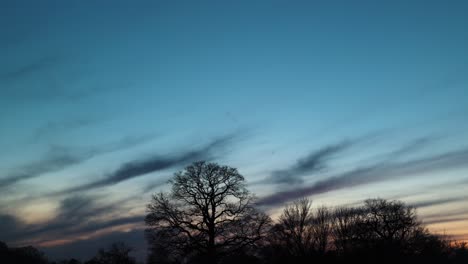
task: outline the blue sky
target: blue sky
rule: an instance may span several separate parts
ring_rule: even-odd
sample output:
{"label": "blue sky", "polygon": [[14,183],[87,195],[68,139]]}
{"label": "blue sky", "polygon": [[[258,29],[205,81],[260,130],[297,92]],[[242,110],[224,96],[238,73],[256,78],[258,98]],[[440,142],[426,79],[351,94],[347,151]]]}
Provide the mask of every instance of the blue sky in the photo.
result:
{"label": "blue sky", "polygon": [[[280,207],[298,196],[311,196],[315,204],[333,206],[356,203],[371,197],[398,199],[419,207],[419,214],[434,232],[445,232],[462,239],[468,239],[468,211],[462,207],[468,198],[463,191],[468,185],[468,73],[468,4],[463,1],[110,1],[1,1],[0,6],[0,191],[0,221],[7,233],[1,240],[15,244],[33,243],[56,255],[62,252],[84,256],[91,250],[84,243],[94,245],[117,237],[136,244],[143,225],[140,220],[152,192],[166,189],[165,181],[176,171],[198,159],[207,159],[238,168],[260,200],[259,204],[274,216]],[[82,217],[78,225],[68,214]]]}

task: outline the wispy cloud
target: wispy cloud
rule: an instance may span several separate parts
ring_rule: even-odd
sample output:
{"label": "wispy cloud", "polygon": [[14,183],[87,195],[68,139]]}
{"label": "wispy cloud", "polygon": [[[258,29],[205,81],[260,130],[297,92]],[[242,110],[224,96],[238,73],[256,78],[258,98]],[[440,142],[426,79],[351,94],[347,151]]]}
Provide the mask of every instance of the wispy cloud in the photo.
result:
{"label": "wispy cloud", "polygon": [[46,54],[40,57],[31,58],[26,62],[21,65],[15,65],[16,61],[10,64],[7,70],[0,70],[0,85],[3,87],[0,90],[0,98],[10,98],[4,103],[15,102],[22,102],[35,103],[40,102],[55,103],[72,102],[93,96],[100,91],[112,89],[112,85],[98,89],[94,87],[80,87],[78,90],[74,84],[78,82],[86,73],[81,70],[77,70],[77,62],[81,59],[69,54],[59,54]]}
{"label": "wispy cloud", "polygon": [[57,195],[94,189],[117,184],[124,181],[143,176],[147,174],[171,168],[187,165],[192,162],[202,160],[211,160],[217,157],[220,151],[224,149],[228,144],[232,142],[236,135],[229,135],[223,137],[214,139],[209,143],[197,149],[188,149],[174,155],[168,155],[164,156],[160,155],[154,155],[150,157],[136,160],[129,162],[123,164],[115,171],[98,180],[80,185],[55,193]]}
{"label": "wispy cloud", "polygon": [[48,234],[54,234],[57,232],[63,233],[73,231],[79,231],[84,227],[89,226],[90,220],[101,217],[117,209],[119,204],[97,204],[97,197],[93,196],[71,196],[62,200],[58,209],[55,218],[49,222],[46,226],[36,227],[29,230],[29,236]]}
{"label": "wispy cloud", "polygon": [[368,142],[372,142],[383,134],[382,130],[377,132],[371,133],[352,139],[347,139],[331,144],[326,145],[320,148],[313,150],[303,157],[298,159],[294,164],[284,169],[273,170],[270,175],[264,179],[252,184],[301,184],[305,182],[305,177],[324,172],[332,168],[329,163],[334,159],[344,154],[349,150],[359,145],[364,146],[362,143]]}
{"label": "wispy cloud", "polygon": [[424,200],[424,201],[409,203],[409,205],[414,207],[417,208],[422,208],[451,203],[463,201],[468,201],[468,197],[463,197],[465,196],[461,197],[455,197],[439,199]]}
{"label": "wispy cloud", "polygon": [[10,243],[41,243],[47,241],[59,240],[66,237],[71,238],[117,226],[132,224],[143,224],[144,215],[121,215],[116,218],[109,218],[117,212],[121,212],[122,208],[121,202],[107,203],[100,203],[98,196],[81,196],[73,196],[65,198],[60,203],[54,218],[50,220],[45,224],[31,224],[27,225],[12,215],[0,215],[0,229],[3,239]]}
{"label": "wispy cloud", "polygon": [[326,146],[320,149],[313,151],[305,157],[300,159],[294,164],[288,168],[280,170],[276,170],[272,172],[270,176],[263,182],[267,183],[284,184],[288,184],[303,183],[303,176],[308,175],[322,171],[327,168],[327,161],[348,148],[353,144],[349,141],[344,141],[339,143],[331,145]]}
{"label": "wispy cloud", "polygon": [[49,138],[54,135],[60,134],[69,131],[79,129],[84,127],[89,126],[98,122],[96,119],[82,118],[77,119],[71,119],[65,120],[58,122],[48,122],[34,131],[31,140],[34,142],[40,141],[40,140],[45,138]]}
{"label": "wispy cloud", "polygon": [[411,154],[430,145],[435,139],[435,137],[421,137],[423,138],[418,138],[411,141],[400,148],[397,149],[386,154],[384,159],[387,160],[392,160],[404,157],[408,154]]}
{"label": "wispy cloud", "polygon": [[436,218],[427,220],[423,220],[423,223],[427,225],[437,224],[444,223],[457,222],[461,221],[465,221],[467,220],[467,216],[466,215],[464,216],[456,217],[440,218]]}
{"label": "wispy cloud", "polygon": [[146,135],[138,137],[126,137],[118,141],[103,145],[98,147],[94,147],[86,149],[80,149],[58,146],[51,146],[43,159],[24,165],[21,167],[14,169],[12,173],[0,178],[0,189],[5,188],[20,181],[39,177],[44,174],[58,171],[66,169],[68,167],[81,163],[96,156],[110,152],[117,151],[135,146],[148,141],[155,137],[152,135]]}
{"label": "wispy cloud", "polygon": [[38,177],[46,173],[58,171],[63,169],[69,166],[79,163],[85,160],[91,156],[87,155],[73,153],[66,148],[58,147],[50,147],[48,152],[43,159],[23,166],[14,170],[17,171],[12,173],[4,177],[0,178],[0,188],[4,188],[23,180],[29,179],[33,178]]}
{"label": "wispy cloud", "polygon": [[134,215],[128,216],[120,214],[115,218],[109,218],[109,216],[116,212],[121,212],[123,209],[121,204],[117,202],[109,204],[99,204],[96,197],[88,196],[74,196],[64,199],[61,203],[58,214],[53,220],[43,227],[30,230],[28,236],[32,237],[36,237],[40,239],[37,243],[43,243],[47,241],[55,240],[66,237],[71,238],[113,227],[132,224],[143,224],[144,215]]}
{"label": "wispy cloud", "polygon": [[165,177],[167,178],[162,178],[158,180],[152,182],[144,186],[143,191],[143,193],[147,193],[154,190],[156,188],[164,185],[167,184],[170,178],[171,177]]}
{"label": "wispy cloud", "polygon": [[6,72],[0,73],[0,80],[4,81],[9,82],[22,79],[30,76],[37,73],[49,68],[57,64],[60,59],[56,56],[44,56],[40,58],[32,61],[23,65],[17,67],[11,70]]}
{"label": "wispy cloud", "polygon": [[459,150],[447,152],[440,154],[407,161],[385,161],[372,164],[368,166],[362,166],[316,182],[310,186],[295,188],[291,190],[276,193],[262,198],[258,201],[258,205],[271,206],[279,204],[302,197],[315,195],[341,189],[354,187],[371,183],[392,180],[438,171],[468,166],[468,148],[464,148]]}

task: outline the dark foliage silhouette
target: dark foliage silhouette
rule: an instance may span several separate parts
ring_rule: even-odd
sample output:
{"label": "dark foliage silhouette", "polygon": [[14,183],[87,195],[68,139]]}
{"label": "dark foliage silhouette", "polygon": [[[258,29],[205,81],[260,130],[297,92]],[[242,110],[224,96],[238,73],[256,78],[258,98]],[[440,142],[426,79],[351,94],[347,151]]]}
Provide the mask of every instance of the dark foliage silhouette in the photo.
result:
{"label": "dark foliage silhouette", "polygon": [[0,263],[5,264],[47,264],[48,261],[44,254],[35,248],[31,246],[15,248],[10,248],[4,243],[0,241]]}
{"label": "dark foliage silhouette", "polygon": [[136,264],[135,260],[128,254],[133,250],[122,242],[118,242],[113,244],[107,249],[100,249],[95,257],[84,263],[87,264]]}
{"label": "dark foliage silhouette", "polygon": [[[258,246],[261,239],[265,236],[270,219],[267,215],[256,210],[253,206],[253,197],[245,187],[244,178],[236,169],[226,166],[221,166],[215,163],[196,162],[177,173],[171,181],[172,189],[170,193],[161,193],[154,195],[152,200],[148,207],[148,214],[145,220],[148,226],[147,233],[151,254],[166,255],[165,262],[178,261],[195,261],[215,263],[222,261],[224,257],[240,252],[247,252]],[[158,258],[152,255],[149,259],[153,261]]]}

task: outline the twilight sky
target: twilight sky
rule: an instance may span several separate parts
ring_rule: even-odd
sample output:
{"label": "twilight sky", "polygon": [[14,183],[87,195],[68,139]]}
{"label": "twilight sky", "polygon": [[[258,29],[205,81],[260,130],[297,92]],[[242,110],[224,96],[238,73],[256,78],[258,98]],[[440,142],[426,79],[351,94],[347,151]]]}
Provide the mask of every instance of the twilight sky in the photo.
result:
{"label": "twilight sky", "polygon": [[309,195],[317,206],[355,205],[368,198],[400,199],[418,208],[419,215],[432,231],[468,241],[468,121],[468,2],[464,1],[95,1],[2,0],[0,6],[0,240],[12,245],[33,244],[54,257],[87,257],[111,241],[124,240],[137,249],[137,254],[144,254],[143,221],[145,206],[153,192],[167,189],[166,181],[176,171],[196,160],[210,160],[238,168],[258,198],[258,205],[274,216],[285,203]]}

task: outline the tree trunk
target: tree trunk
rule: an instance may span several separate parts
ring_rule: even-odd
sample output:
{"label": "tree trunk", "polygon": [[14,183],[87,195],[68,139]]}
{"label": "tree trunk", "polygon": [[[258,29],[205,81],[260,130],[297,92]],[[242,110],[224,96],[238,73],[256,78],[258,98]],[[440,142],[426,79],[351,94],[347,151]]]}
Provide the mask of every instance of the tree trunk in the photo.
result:
{"label": "tree trunk", "polygon": [[208,263],[211,264],[216,264],[217,262],[216,250],[215,245],[215,232],[214,223],[211,223],[208,229],[209,229],[208,248],[207,256],[208,258]]}

